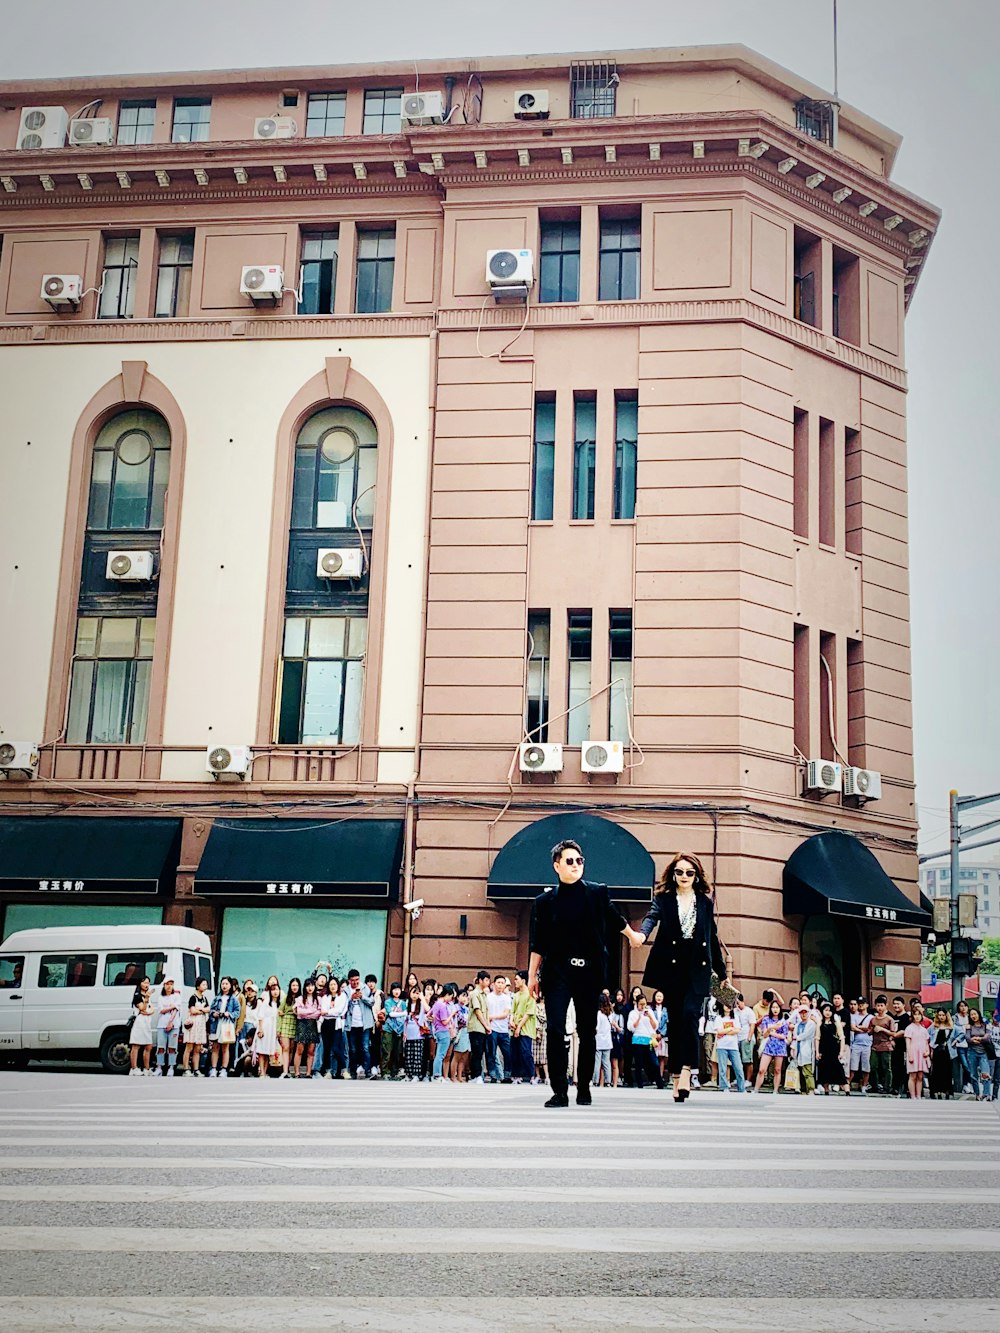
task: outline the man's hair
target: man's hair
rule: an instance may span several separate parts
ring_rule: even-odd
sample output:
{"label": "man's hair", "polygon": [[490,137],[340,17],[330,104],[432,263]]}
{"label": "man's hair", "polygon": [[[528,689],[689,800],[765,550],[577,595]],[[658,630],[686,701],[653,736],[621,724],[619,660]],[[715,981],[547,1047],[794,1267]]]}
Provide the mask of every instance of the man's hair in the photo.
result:
{"label": "man's hair", "polygon": [[402,988],[401,983],[397,982],[393,982],[390,987],[390,997],[396,992],[400,992],[401,994]]}
{"label": "man's hair", "polygon": [[893,1003],[897,1002],[897,1001],[905,1006],[906,1002],[904,996],[896,994],[893,998]]}
{"label": "man's hair", "polygon": [[882,1004],[887,1004],[887,999],[885,995],[878,995],[875,999],[875,1005]]}
{"label": "man's hair", "polygon": [[491,980],[491,975],[486,969],[480,969],[476,975],[476,983],[484,979]]}
{"label": "man's hair", "polygon": [[576,841],[569,839],[563,839],[552,848],[551,858],[554,865],[560,859],[566,850],[573,850],[582,856],[582,849]]}
{"label": "man's hair", "polygon": [[762,990],[762,1000],[770,1004],[774,998],[774,994],[773,990],[767,989]]}
{"label": "man's hair", "polygon": [[370,973],[366,975],[365,980],[366,983],[371,982],[377,982],[377,977],[374,973]]}
{"label": "man's hair", "polygon": [[355,977],[360,977],[359,969],[353,968],[348,971],[348,980],[349,980]]}
{"label": "man's hair", "polygon": [[527,970],[518,970],[516,975],[526,982],[528,981],[528,974]]}

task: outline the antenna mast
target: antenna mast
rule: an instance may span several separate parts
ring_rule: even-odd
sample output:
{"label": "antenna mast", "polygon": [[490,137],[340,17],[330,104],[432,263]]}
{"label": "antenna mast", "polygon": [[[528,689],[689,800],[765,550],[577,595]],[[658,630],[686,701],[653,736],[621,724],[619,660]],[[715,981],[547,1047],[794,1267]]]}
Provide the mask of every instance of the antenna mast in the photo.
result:
{"label": "antenna mast", "polygon": [[838,56],[838,0],[832,0],[833,16],[833,102],[839,104],[839,79]]}

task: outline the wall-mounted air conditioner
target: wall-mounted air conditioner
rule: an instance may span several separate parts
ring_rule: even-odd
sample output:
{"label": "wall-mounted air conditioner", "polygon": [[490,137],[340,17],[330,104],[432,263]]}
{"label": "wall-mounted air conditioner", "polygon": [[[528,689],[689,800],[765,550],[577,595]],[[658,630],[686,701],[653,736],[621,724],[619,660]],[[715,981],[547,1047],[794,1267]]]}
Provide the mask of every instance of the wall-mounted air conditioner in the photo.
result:
{"label": "wall-mounted air conditioner", "polygon": [[153,577],[153,552],[148,550],[131,550],[129,551],[112,551],[108,553],[106,563],[106,579],[112,581],[135,582],[150,582]]}
{"label": "wall-mounted air conditioner", "polygon": [[281,299],[284,289],[284,277],[282,267],[277,265],[248,265],[242,267],[240,289],[241,294],[249,297],[255,302],[276,302]]}
{"label": "wall-mounted air conditioner", "polygon": [[37,771],[38,761],[38,749],[34,742],[11,741],[9,742],[0,742],[0,773],[7,777],[17,775],[27,777],[34,777]]}
{"label": "wall-mounted air conditioner", "polygon": [[114,125],[110,118],[96,118],[80,118],[70,120],[68,141],[71,146],[106,146],[112,144],[114,139]]}
{"label": "wall-mounted air conditioner", "polygon": [[206,755],[206,771],[215,778],[232,777],[243,779],[250,773],[253,759],[253,752],[250,746],[221,745],[208,748]]}
{"label": "wall-mounted air conditioner", "polygon": [[294,118],[283,116],[272,116],[255,118],[253,138],[260,140],[285,139],[296,137],[298,133],[297,124]]}
{"label": "wall-mounted air conditioner", "polygon": [[849,766],[843,770],[843,791],[846,796],[858,797],[867,800],[876,800],[881,798],[881,774],[875,771]]}
{"label": "wall-mounted air conditioner", "polygon": [[317,577],[323,579],[360,579],[363,574],[363,561],[361,548],[320,548],[317,553]]}
{"label": "wall-mounted air conditioner", "polygon": [[622,742],[609,741],[592,741],[583,744],[581,752],[581,770],[586,773],[622,773],[624,769],[624,748]]}
{"label": "wall-mounted air conditioner", "polygon": [[563,768],[563,746],[557,743],[524,742],[519,747],[519,767],[521,772],[533,773],[538,772],[560,772]]}
{"label": "wall-mounted air conditioner", "polygon": [[550,95],[548,89],[517,89],[514,94],[514,117],[522,120],[535,119],[548,119],[550,112]]}
{"label": "wall-mounted air conditioner", "polygon": [[444,120],[444,95],[439,91],[430,91],[411,94],[405,97],[402,104],[402,118],[407,124],[419,126],[424,125],[441,124]]}
{"label": "wall-mounted air conditioner", "polygon": [[54,309],[76,309],[79,305],[83,291],[83,281],[81,275],[61,274],[43,274],[39,296]]}
{"label": "wall-mounted air conditioner", "polygon": [[519,250],[488,250],[486,256],[486,280],[490,287],[495,289],[510,286],[530,286],[533,282],[533,254],[530,249]]}
{"label": "wall-mounted air conditioner", "polygon": [[842,788],[842,765],[831,761],[813,759],[807,762],[806,790],[827,793],[841,792]]}
{"label": "wall-mounted air conditioner", "polygon": [[60,106],[22,108],[17,140],[18,149],[26,151],[45,149],[61,148],[65,145],[68,126],[68,114],[65,108]]}

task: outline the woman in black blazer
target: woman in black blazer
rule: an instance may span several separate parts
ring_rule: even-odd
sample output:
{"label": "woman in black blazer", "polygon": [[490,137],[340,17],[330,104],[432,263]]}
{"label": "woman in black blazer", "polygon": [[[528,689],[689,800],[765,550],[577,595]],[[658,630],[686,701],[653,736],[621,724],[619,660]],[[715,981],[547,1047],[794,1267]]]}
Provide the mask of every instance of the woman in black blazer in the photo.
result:
{"label": "woman in black blazer", "polygon": [[668,1067],[673,1078],[674,1102],[682,1102],[689,1096],[692,1068],[698,1067],[698,1026],[705,998],[710,994],[712,971],[723,981],[728,975],[718,936],[711,887],[698,857],[680,852],[671,859],[655,889],[653,901],[639,932],[647,939],[658,924],[659,928],[642,978],[645,986],[664,991],[668,1020]]}

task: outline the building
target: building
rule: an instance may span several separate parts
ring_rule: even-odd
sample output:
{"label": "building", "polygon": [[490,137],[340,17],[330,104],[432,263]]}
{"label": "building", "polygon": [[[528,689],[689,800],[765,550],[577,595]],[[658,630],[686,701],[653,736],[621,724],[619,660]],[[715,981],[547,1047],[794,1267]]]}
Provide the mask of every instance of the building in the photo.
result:
{"label": "building", "polygon": [[[579,833],[589,867],[639,919],[655,872],[678,847],[702,856],[717,887],[722,933],[748,991],[768,982],[857,991],[889,965],[920,985],[908,641],[904,321],[939,214],[890,179],[899,136],[746,48],[454,61],[407,64],[8,83],[0,112],[0,342],[5,652],[0,674],[0,881],[5,933],[28,921],[156,916],[208,929],[229,972],[305,970],[317,958],[442,976],[526,964],[528,900],[549,881],[548,849],[559,833]],[[612,968],[624,985],[643,965],[624,950]],[[491,288],[486,253],[500,250],[499,281],[528,289]],[[544,747],[522,772],[521,743]]]}
{"label": "building", "polygon": [[[977,901],[976,929],[982,937],[1000,938],[1000,860],[971,862],[964,856],[960,868],[960,893],[976,893]],[[922,865],[919,874],[921,892],[930,900],[951,897],[951,868],[944,860],[934,865]]]}

